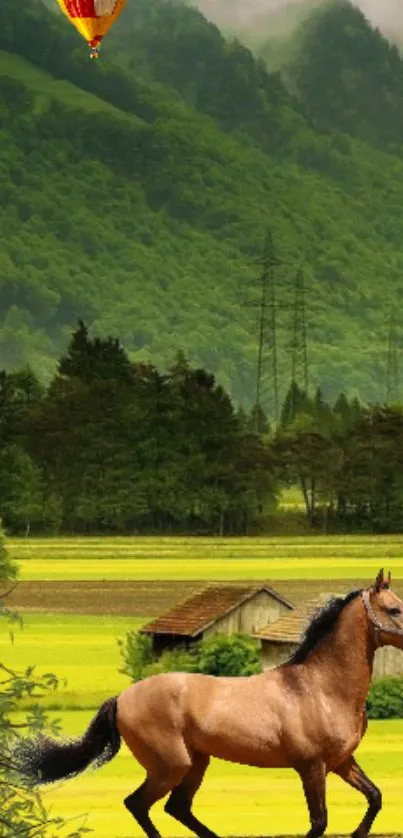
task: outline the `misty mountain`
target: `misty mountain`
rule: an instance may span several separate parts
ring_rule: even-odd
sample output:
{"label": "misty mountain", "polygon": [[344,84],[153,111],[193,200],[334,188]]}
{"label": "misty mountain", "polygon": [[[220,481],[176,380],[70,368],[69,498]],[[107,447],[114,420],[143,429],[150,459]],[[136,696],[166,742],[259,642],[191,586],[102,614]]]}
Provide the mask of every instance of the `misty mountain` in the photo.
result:
{"label": "misty mountain", "polygon": [[[193,0],[194,4],[210,19],[229,31],[245,33],[257,37],[281,36],[289,34],[314,8],[322,8],[330,2],[338,2],[338,0]],[[372,25],[379,28],[388,38],[400,40],[403,31],[402,10],[400,0],[353,0],[353,4],[362,11]]]}
{"label": "misty mountain", "polygon": [[111,57],[119,56],[132,73],[148,75],[153,81],[171,85],[191,106],[215,119],[222,129],[246,133],[265,151],[284,154],[290,139],[304,133],[312,121],[319,132],[342,132],[371,143],[378,148],[399,150],[403,135],[403,63],[396,48],[368,23],[363,13],[346,0],[324,3],[307,17],[296,36],[281,72],[271,72],[237,39],[226,40],[220,30],[191,8],[164,0],[137,0],[135,7],[130,5],[111,34],[106,49]]}

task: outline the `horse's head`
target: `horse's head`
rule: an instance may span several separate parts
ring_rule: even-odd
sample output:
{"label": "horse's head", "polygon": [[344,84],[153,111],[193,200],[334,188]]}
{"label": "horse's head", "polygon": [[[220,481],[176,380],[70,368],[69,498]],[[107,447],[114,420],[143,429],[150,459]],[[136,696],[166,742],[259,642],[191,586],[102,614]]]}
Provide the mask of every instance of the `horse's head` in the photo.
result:
{"label": "horse's head", "polygon": [[385,578],[383,568],[378,574],[373,585],[362,592],[362,597],[376,646],[391,645],[403,649],[403,601],[394,594],[391,589],[391,573]]}

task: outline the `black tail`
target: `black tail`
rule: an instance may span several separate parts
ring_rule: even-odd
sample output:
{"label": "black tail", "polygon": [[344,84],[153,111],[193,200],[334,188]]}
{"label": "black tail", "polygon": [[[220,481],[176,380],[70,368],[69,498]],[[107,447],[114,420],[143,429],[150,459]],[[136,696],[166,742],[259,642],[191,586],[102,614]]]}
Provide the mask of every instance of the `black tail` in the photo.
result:
{"label": "black tail", "polygon": [[81,739],[69,742],[61,743],[48,738],[39,738],[20,742],[14,757],[19,772],[34,785],[50,783],[67,777],[71,777],[83,771],[91,764],[98,767],[112,759],[119,751],[121,740],[116,724],[117,698],[112,698],[105,702],[91,722],[87,730]]}

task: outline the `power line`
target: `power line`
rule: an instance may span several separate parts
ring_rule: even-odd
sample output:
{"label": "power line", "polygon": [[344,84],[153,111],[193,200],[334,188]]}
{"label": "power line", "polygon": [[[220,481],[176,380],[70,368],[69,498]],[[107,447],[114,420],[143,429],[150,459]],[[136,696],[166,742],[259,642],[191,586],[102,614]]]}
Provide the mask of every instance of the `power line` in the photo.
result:
{"label": "power line", "polygon": [[279,412],[278,389],[277,331],[275,269],[280,263],[275,253],[272,231],[269,228],[265,242],[262,261],[262,269],[259,279],[260,290],[259,309],[259,332],[256,377],[255,418],[256,428],[258,428],[259,420],[262,410],[262,401],[266,406],[270,401],[272,414],[277,424]]}
{"label": "power line", "polygon": [[303,270],[299,269],[295,278],[291,346],[292,370],[291,374],[292,384],[298,386],[306,395],[308,391],[308,368],[307,345],[306,307],[305,294],[305,284]]}

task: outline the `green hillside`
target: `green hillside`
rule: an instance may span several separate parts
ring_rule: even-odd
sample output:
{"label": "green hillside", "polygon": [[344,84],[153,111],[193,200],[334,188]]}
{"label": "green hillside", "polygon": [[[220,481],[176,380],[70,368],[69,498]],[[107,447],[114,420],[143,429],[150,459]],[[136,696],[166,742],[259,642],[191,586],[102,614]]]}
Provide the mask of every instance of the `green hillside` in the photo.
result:
{"label": "green hillside", "polygon": [[[283,393],[289,381],[291,312],[284,307],[292,300],[294,274],[302,262],[306,276],[311,380],[331,395],[342,389],[371,399],[384,394],[386,333],[390,306],[399,304],[403,263],[401,208],[403,197],[403,162],[391,153],[390,124],[385,146],[373,127],[372,146],[364,142],[365,132],[351,127],[352,138],[324,120],[318,102],[290,91],[240,44],[229,42],[195,10],[160,0],[142,0],[128,7],[96,66],[88,60],[85,45],[66,22],[33,0],[20,4],[4,0],[0,9],[0,303],[0,348],[3,366],[14,367],[30,363],[46,378],[78,318],[84,319],[95,332],[118,334],[133,358],[149,360],[164,367],[181,348],[191,360],[215,372],[233,396],[247,405],[253,400],[257,334],[257,309],[246,304],[257,299],[256,282],[264,238],[270,224],[282,264],[278,270],[280,383]],[[357,96],[355,121],[376,119],[369,106],[362,117]],[[372,37],[363,18],[356,21],[358,37]],[[378,34],[370,49],[386,50]],[[388,76],[379,79],[380,89],[390,84]]]}

